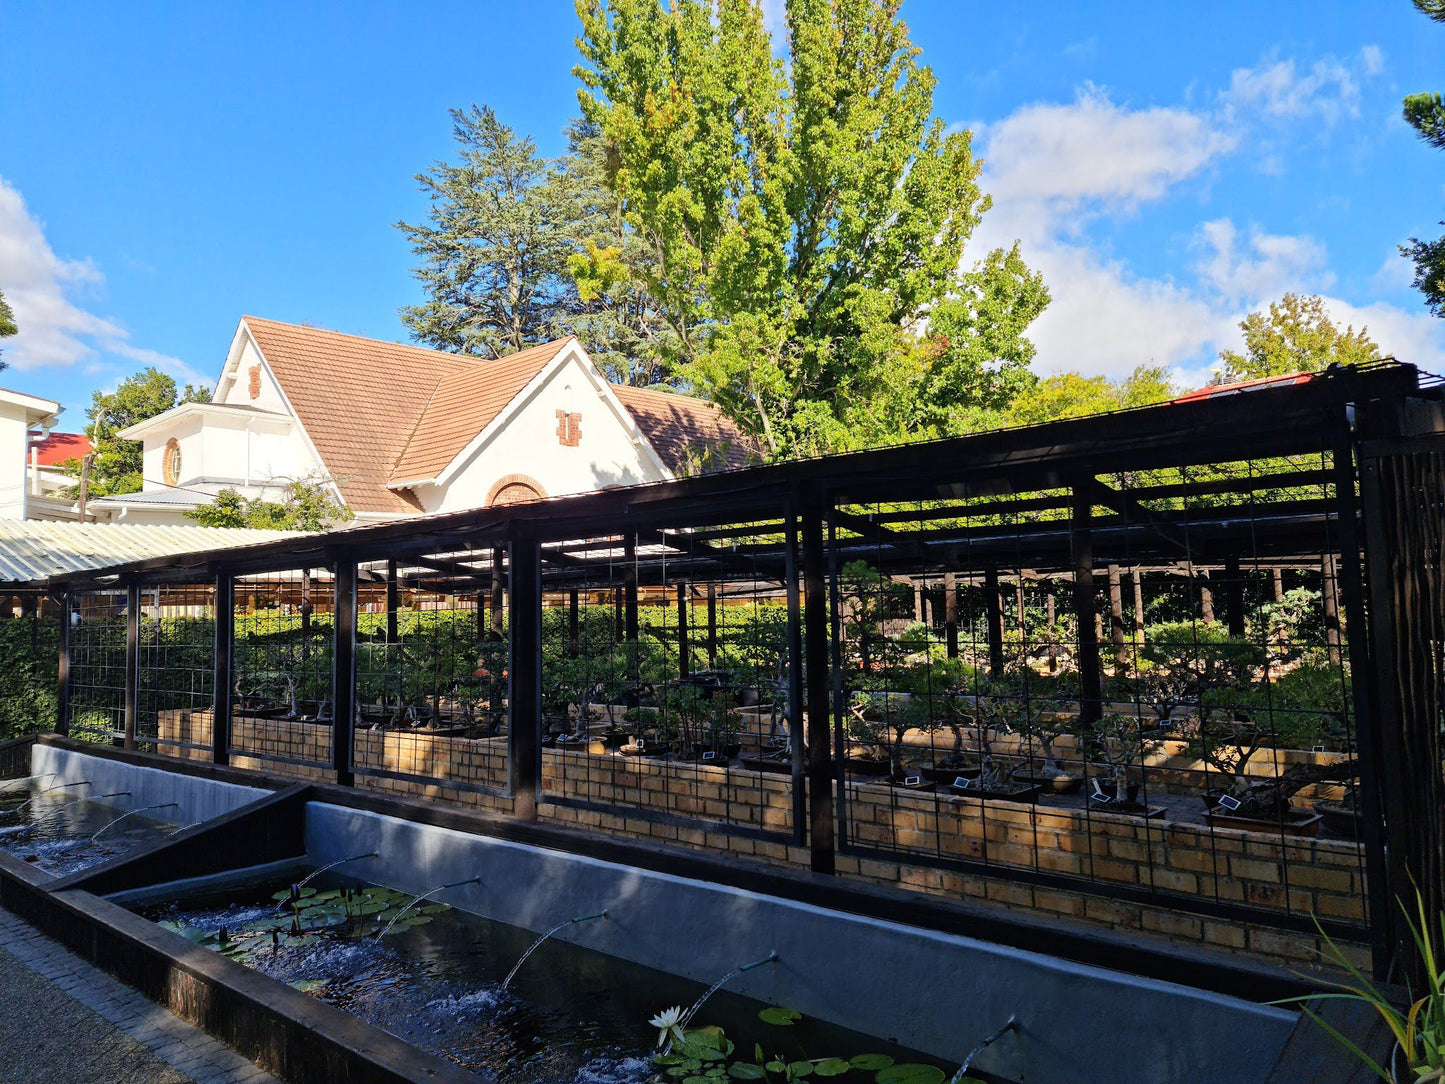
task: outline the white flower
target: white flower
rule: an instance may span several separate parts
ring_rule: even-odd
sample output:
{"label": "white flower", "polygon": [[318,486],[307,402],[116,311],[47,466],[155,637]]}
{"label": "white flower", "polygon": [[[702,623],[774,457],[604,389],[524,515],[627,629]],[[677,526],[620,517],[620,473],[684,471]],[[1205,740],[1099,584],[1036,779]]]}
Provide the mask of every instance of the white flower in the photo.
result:
{"label": "white flower", "polygon": [[685,1041],[681,1026],[685,1009],[681,1006],[675,1006],[661,1012],[656,1016],[650,1019],[649,1023],[659,1029],[659,1037],[657,1045],[660,1047],[667,1043],[670,1036],[677,1042]]}

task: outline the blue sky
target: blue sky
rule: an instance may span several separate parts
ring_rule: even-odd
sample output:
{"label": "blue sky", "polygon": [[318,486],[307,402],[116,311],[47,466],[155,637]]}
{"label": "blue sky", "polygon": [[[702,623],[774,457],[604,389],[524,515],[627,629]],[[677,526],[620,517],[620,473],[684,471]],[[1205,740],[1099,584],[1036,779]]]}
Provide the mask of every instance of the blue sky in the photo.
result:
{"label": "blue sky", "polygon": [[[13,303],[23,332],[3,347],[11,365],[0,384],[63,401],[66,427],[79,427],[90,393],[151,362],[194,381],[213,381],[240,314],[249,313],[389,339],[406,339],[396,309],[419,298],[408,247],[392,223],[425,214],[413,174],[451,152],[447,107],[482,102],[553,154],[575,110],[575,16],[568,0],[499,4],[91,4],[10,0],[0,47],[0,288]],[[1445,213],[1445,155],[1425,147],[1398,117],[1402,94],[1445,89],[1445,28],[1417,14],[1408,0],[1372,3],[1014,5],[908,0],[903,13],[938,80],[934,108],[947,124],[973,130],[995,205],[978,236],[978,249],[1019,239],[1029,260],[1043,270],[1056,301],[1034,328],[1040,373],[1069,367],[1119,375],[1148,360],[1173,366],[1187,382],[1203,379],[1220,348],[1236,345],[1239,316],[1289,289],[1322,293],[1340,318],[1367,325],[1385,350],[1445,370],[1445,322],[1426,315],[1394,246],[1409,235],[1436,236]]]}

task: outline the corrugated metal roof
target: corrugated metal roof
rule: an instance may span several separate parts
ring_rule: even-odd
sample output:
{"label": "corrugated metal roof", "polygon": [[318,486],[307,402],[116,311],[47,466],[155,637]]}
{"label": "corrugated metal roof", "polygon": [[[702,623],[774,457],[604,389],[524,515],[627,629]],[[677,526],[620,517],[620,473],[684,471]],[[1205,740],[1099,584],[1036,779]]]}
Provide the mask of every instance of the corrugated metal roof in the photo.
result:
{"label": "corrugated metal roof", "polygon": [[233,528],[0,520],[0,583],[21,583],[42,580],[61,573],[98,569],[134,561],[272,541],[293,536],[294,532]]}

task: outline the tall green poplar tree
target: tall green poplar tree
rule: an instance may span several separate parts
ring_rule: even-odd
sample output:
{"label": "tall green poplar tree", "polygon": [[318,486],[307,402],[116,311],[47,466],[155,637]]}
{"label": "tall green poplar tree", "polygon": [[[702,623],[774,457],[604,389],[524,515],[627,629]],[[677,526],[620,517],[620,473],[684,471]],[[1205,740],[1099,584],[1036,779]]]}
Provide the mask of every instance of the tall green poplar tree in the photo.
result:
{"label": "tall green poplar tree", "polygon": [[1031,382],[1032,345],[1022,333],[1048,302],[1048,293],[1014,248],[965,262],[965,248],[990,200],[980,188],[968,131],[948,132],[932,112],[933,74],[920,64],[895,0],[788,0],[786,61],[777,57],[756,0],[578,0],[583,114],[605,141],[607,180],[649,260],[625,267],[606,249],[573,266],[584,290],[628,276],[638,278],[674,337],[678,375],[719,403],[775,455],[806,454],[952,432],[969,409],[999,405]]}
{"label": "tall green poplar tree", "polygon": [[[1424,294],[1427,306],[1437,317],[1445,317],[1445,236],[1434,240],[1412,238],[1409,245],[1401,246],[1401,252],[1415,262],[1414,286]],[[1439,92],[1411,94],[1402,101],[1404,118],[1426,143],[1438,150],[1445,150],[1445,102]],[[1421,13],[1438,22],[1445,22],[1445,0],[1414,0],[1415,6]]]}

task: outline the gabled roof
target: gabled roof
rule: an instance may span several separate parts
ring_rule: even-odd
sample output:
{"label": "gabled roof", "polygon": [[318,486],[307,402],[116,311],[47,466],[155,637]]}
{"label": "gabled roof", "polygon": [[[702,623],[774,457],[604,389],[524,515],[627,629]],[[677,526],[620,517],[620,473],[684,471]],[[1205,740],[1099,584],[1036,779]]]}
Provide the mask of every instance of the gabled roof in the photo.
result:
{"label": "gabled roof", "polygon": [[569,338],[545,343],[443,377],[417,423],[409,442],[390,473],[393,485],[435,478],[463,451],[552,360],[573,340]]}
{"label": "gabled roof", "polygon": [[615,385],[611,389],[635,419],[644,435],[667,467],[677,475],[737,468],[758,461],[756,445],[713,403],[688,396],[652,389]]}
{"label": "gabled roof", "polygon": [[56,466],[68,460],[81,458],[91,450],[92,444],[86,434],[51,432],[42,440],[32,445],[36,455],[36,462],[41,466]]}
{"label": "gabled roof", "polygon": [[[573,339],[569,338],[541,344],[498,359],[478,358],[246,316],[241,318],[347,504],[358,512],[414,514],[422,509],[410,491],[388,487],[437,477]],[[664,463],[674,471],[689,461],[688,448],[726,446],[725,466],[746,463],[751,446],[714,405],[684,396],[611,386]]]}

